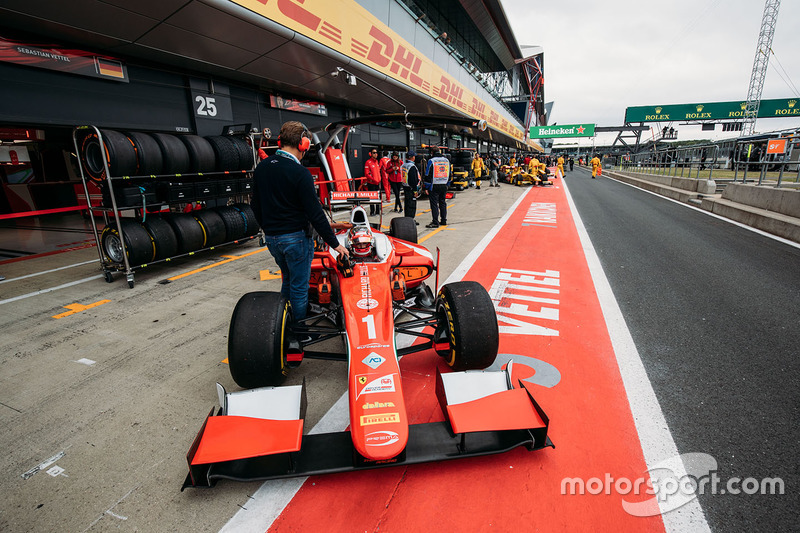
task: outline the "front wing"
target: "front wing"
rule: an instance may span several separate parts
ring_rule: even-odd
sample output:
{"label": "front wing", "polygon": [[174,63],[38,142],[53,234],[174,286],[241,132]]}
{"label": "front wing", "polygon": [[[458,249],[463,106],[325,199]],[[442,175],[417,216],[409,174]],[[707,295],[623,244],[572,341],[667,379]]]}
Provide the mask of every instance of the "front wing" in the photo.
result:
{"label": "front wing", "polygon": [[[252,481],[324,474],[390,466],[405,465],[502,453],[521,446],[531,451],[554,446],[548,435],[549,419],[532,395],[528,385],[520,380],[518,388],[512,388],[509,369],[499,372],[472,371],[442,374],[437,371],[437,397],[445,415],[446,421],[410,425],[407,445],[400,455],[385,461],[367,461],[356,452],[349,431],[304,435],[297,446],[287,445],[291,438],[266,438],[251,447],[250,457],[244,457],[238,439],[241,432],[231,431],[229,425],[220,425],[225,433],[209,431],[209,419],[229,416],[210,413],[187,456],[189,472],[182,487],[213,487],[218,480]],[[246,420],[250,434],[259,425],[267,430],[284,431],[287,420]],[[218,451],[212,456],[201,457],[205,445],[211,441]],[[290,431],[293,436],[297,427],[292,427]]]}

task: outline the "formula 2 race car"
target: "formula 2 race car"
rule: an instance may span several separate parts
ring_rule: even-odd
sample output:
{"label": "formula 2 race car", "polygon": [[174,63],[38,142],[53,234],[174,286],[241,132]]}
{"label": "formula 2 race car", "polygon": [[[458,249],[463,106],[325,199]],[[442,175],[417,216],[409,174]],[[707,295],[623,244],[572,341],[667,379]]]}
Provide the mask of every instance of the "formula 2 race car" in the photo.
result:
{"label": "formula 2 race car", "polygon": [[[218,383],[220,410],[211,410],[187,454],[189,472],[182,487],[211,487],[220,479],[244,481],[300,476],[501,453],[522,445],[531,451],[553,445],[548,436],[549,419],[532,395],[530,383],[512,381],[511,362],[505,371],[485,372],[497,356],[499,333],[493,303],[485,289],[477,282],[465,281],[444,285],[435,297],[425,282],[438,269],[432,254],[417,242],[417,228],[412,218],[399,217],[392,219],[388,236],[370,225],[361,203],[380,203],[379,192],[332,192],[331,204],[352,203],[349,222],[334,224],[339,242],[350,249],[350,260],[319,242],[313,260],[310,286],[311,314],[293,327],[291,304],[277,292],[245,293],[234,309],[229,329],[228,356],[231,376],[244,391],[228,392]],[[290,369],[311,358],[337,359],[348,363],[349,431],[303,435],[303,422],[306,404],[305,385],[279,386]],[[454,372],[436,373],[436,391],[445,421],[409,425],[399,363],[400,356],[429,349],[434,349]],[[395,334],[415,336],[418,342],[401,349],[396,345]],[[338,338],[345,348],[342,353],[313,348],[336,343]]]}

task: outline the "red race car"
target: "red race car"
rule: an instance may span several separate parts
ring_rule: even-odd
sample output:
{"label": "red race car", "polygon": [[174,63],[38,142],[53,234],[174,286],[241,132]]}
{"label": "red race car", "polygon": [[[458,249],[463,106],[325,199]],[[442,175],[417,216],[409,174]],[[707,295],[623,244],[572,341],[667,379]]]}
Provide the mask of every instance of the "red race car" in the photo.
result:
{"label": "red race car", "polygon": [[[190,470],[182,487],[212,487],[220,478],[245,481],[309,475],[399,464],[408,464],[498,453],[520,446],[533,450],[553,445],[547,434],[550,421],[531,393],[531,385],[523,381],[512,382],[511,362],[504,371],[484,371],[497,357],[499,334],[493,301],[478,282],[464,281],[444,285],[435,296],[425,282],[438,270],[432,254],[417,242],[417,228],[412,218],[394,217],[387,235],[370,225],[361,204],[381,202],[377,192],[331,192],[331,205],[352,204],[349,222],[334,224],[339,242],[349,248],[350,260],[318,241],[312,267],[309,316],[293,328],[290,302],[278,292],[254,292],[243,295],[233,311],[228,338],[228,359],[232,378],[244,391],[227,392],[217,383],[220,409],[212,409],[186,456]],[[313,357],[347,362],[350,428],[342,433],[302,434],[306,400],[305,385],[279,386],[290,369]],[[454,372],[436,373],[436,394],[446,419],[441,422],[409,425],[398,358],[405,354],[434,349]],[[416,337],[416,342],[398,348],[396,334]]]}

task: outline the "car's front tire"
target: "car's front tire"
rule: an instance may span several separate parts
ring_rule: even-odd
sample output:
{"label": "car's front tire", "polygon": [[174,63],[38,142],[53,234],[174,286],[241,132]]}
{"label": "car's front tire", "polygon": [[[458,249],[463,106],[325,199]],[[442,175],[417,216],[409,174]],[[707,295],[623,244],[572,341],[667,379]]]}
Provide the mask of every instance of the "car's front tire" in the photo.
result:
{"label": "car's front tire", "polygon": [[436,312],[438,321],[435,336],[438,345],[446,343],[448,347],[437,351],[451,368],[456,371],[483,369],[491,366],[497,355],[499,344],[499,330],[494,305],[486,289],[475,281],[462,281],[444,285],[439,292],[436,304]]}
{"label": "car's front tire", "polygon": [[232,378],[240,387],[249,388],[279,385],[288,373],[287,356],[292,316],[289,301],[278,292],[250,292],[241,297],[234,309],[230,324],[228,342],[228,361]]}

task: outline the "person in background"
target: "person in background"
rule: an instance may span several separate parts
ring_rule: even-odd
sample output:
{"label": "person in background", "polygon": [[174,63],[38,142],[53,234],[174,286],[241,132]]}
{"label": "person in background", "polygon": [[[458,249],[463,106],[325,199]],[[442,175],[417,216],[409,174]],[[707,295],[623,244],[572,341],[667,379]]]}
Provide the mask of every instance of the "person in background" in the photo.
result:
{"label": "person in background", "polygon": [[402,163],[397,152],[394,152],[386,168],[387,178],[395,197],[395,206],[393,210],[395,212],[403,212],[403,206],[401,201],[400,194],[403,185],[402,180],[401,171]]}
{"label": "person in background", "polygon": [[[401,167],[401,182],[403,186],[405,203],[404,208],[404,216],[412,218],[416,217],[417,195],[419,193],[421,181],[419,178],[419,172],[415,162],[416,155],[413,151],[407,152],[407,161]],[[415,224],[419,224],[415,219]]]}
{"label": "person in background", "polygon": [[500,167],[500,161],[496,153],[494,154],[490,154],[489,161],[489,169],[490,187],[499,187],[498,180],[498,171]]}
{"label": "person in background", "polygon": [[481,180],[484,164],[480,155],[477,151],[471,164],[471,168],[473,172],[475,178],[476,184],[476,189],[481,189]]}
{"label": "person in background", "polygon": [[595,179],[598,173],[599,168],[601,163],[599,158],[595,155],[594,155],[590,162],[592,169],[592,179]]}
{"label": "person in background", "polygon": [[389,153],[384,150],[383,155],[380,159],[381,179],[382,189],[385,193],[385,197],[389,200],[391,199],[390,191],[390,187],[388,177],[388,168],[390,161]]}
{"label": "person in background", "polygon": [[570,155],[568,160],[568,164],[571,172],[573,171],[574,164],[574,160],[572,156]]}
{"label": "person in background", "polygon": [[446,197],[450,175],[450,162],[441,153],[438,148],[433,151],[433,156],[428,162],[426,173],[426,187],[429,192],[429,199],[431,208],[432,222],[425,227],[429,228],[437,228],[441,225],[447,225],[447,214]]}
{"label": "person in background", "polygon": [[563,178],[565,175],[564,163],[564,159],[563,155],[559,155],[557,161],[557,166],[559,174],[559,177]]}
{"label": "person in background", "polygon": [[[378,153],[377,149],[372,149],[369,154],[369,157],[365,163],[364,171],[365,179],[363,186],[366,190],[373,191],[379,191],[381,187],[382,175],[380,165],[378,158]],[[381,204],[370,204],[370,215],[373,216],[379,214],[381,209]]]}
{"label": "person in background", "polygon": [[278,142],[280,147],[274,155],[260,162],[254,172],[251,207],[259,224],[264,231],[265,241],[281,272],[282,281],[281,294],[290,300],[294,321],[301,321],[307,316],[308,292],[314,248],[311,231],[312,226],[328,245],[338,253],[347,256],[349,252],[339,242],[325,215],[316,192],[312,175],[300,162],[309,145],[306,128],[299,122],[291,121],[283,124]]}

